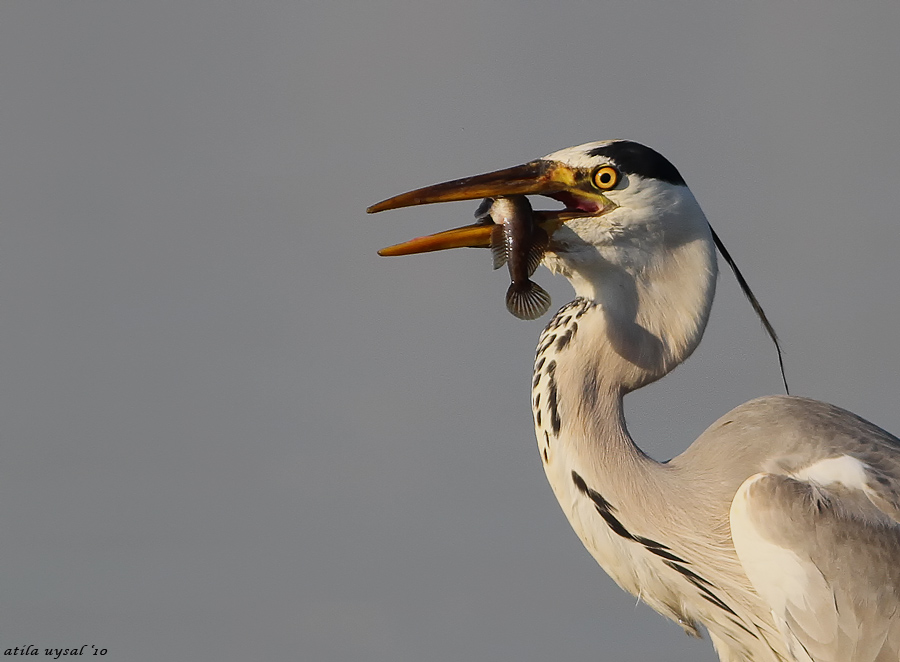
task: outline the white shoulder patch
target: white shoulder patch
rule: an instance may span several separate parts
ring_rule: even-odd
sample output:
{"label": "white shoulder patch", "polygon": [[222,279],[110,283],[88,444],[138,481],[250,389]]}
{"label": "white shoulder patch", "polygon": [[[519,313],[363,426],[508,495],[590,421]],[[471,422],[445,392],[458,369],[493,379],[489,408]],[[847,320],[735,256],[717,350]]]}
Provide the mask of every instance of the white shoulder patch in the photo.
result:
{"label": "white shoulder patch", "polygon": [[824,487],[836,483],[848,488],[867,491],[866,478],[868,466],[857,459],[847,455],[837,457],[819,461],[791,474],[791,478]]}

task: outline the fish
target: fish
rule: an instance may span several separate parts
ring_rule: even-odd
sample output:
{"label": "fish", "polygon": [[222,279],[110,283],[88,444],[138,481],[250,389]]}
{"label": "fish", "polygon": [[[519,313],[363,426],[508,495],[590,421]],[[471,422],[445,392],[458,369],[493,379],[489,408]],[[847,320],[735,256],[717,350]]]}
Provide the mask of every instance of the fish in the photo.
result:
{"label": "fish", "polygon": [[506,308],[517,318],[528,320],[536,319],[546,313],[551,303],[550,295],[540,286],[531,280],[530,276],[534,273],[549,245],[549,235],[537,223],[529,200],[523,194],[484,199],[475,214],[479,223],[494,223],[491,233],[491,248],[494,270],[507,264],[511,282],[506,294]]}

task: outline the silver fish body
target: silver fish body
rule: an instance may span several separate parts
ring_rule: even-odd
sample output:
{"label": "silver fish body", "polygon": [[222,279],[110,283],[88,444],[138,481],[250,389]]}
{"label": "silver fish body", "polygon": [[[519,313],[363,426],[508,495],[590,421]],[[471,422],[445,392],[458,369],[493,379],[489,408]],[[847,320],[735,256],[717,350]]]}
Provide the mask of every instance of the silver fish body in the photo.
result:
{"label": "silver fish body", "polygon": [[536,319],[547,311],[551,302],[549,294],[530,279],[540,262],[549,244],[549,238],[546,232],[536,224],[530,202],[523,194],[505,197],[486,198],[476,212],[476,217],[485,222],[492,221],[495,225],[491,234],[491,247],[494,269],[507,265],[511,280],[506,296],[507,309],[515,316],[521,319]]}

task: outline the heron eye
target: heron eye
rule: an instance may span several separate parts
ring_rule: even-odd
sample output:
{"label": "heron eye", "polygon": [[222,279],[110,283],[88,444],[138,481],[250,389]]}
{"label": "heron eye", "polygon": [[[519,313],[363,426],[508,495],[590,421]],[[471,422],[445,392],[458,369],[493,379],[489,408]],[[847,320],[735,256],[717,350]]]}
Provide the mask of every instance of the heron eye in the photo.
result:
{"label": "heron eye", "polygon": [[596,170],[593,176],[593,182],[596,187],[601,190],[608,190],[613,188],[619,181],[619,173],[613,166],[602,166]]}

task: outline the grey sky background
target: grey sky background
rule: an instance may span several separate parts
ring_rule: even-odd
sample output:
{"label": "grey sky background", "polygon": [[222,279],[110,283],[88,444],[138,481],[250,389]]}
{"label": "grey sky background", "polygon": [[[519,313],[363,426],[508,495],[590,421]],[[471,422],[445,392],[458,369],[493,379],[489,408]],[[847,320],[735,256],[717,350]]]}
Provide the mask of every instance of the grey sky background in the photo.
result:
{"label": "grey sky background", "polygon": [[[592,561],[569,528],[544,479],[532,432],[528,396],[533,349],[544,322],[521,323],[505,311],[506,274],[492,272],[486,250],[384,260],[374,253],[381,246],[467,222],[475,202],[365,215],[365,206],[410,188],[520,163],[569,145],[606,138],[632,138],[657,148],[679,167],[783,338],[791,389],[850,409],[895,433],[900,431],[896,340],[900,321],[898,230],[900,6],[896,1],[480,2],[343,1],[330,3],[180,1],[3,2],[0,15],[0,648],[97,645],[113,660],[282,660],[390,662],[484,660],[713,661],[715,653],[619,590]],[[775,353],[725,268],[706,339],[685,367],[626,401],[633,435],[655,458],[671,458],[733,405],[781,389]],[[542,269],[535,276],[561,306],[571,290]]]}

